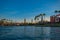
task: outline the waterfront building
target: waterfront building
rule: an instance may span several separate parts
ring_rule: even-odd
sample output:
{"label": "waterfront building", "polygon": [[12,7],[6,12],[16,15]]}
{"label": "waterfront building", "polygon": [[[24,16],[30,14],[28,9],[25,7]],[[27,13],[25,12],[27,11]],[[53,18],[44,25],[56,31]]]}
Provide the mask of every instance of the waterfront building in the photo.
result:
{"label": "waterfront building", "polygon": [[51,23],[55,22],[55,16],[53,15],[54,16],[50,16],[50,22],[53,22]]}
{"label": "waterfront building", "polygon": [[50,22],[60,22],[60,14],[58,14],[56,15],[50,16]]}

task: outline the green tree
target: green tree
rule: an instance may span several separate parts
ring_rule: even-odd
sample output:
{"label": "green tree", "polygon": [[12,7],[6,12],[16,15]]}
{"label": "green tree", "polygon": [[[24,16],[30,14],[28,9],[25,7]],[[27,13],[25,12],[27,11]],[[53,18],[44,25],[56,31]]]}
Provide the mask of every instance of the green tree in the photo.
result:
{"label": "green tree", "polygon": [[46,14],[44,13],[42,14],[38,14],[40,15],[35,16],[35,20],[39,19],[40,16],[41,19],[41,21],[42,23],[44,19]]}
{"label": "green tree", "polygon": [[45,18],[46,14],[44,13],[43,12],[44,19],[45,21]]}

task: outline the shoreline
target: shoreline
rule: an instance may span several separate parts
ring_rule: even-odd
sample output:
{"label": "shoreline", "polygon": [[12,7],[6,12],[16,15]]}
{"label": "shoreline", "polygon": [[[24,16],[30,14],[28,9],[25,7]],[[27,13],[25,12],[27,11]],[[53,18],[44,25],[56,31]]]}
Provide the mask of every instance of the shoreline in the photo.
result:
{"label": "shoreline", "polygon": [[14,25],[0,25],[1,26],[31,26],[42,27],[60,27],[60,23],[58,24],[26,24]]}

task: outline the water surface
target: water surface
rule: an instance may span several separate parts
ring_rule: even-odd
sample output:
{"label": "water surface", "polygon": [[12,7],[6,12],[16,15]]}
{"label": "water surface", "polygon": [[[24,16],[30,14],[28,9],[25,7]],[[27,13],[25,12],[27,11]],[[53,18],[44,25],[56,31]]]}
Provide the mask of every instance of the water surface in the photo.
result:
{"label": "water surface", "polygon": [[29,26],[0,26],[0,40],[60,40],[60,27],[41,27]]}

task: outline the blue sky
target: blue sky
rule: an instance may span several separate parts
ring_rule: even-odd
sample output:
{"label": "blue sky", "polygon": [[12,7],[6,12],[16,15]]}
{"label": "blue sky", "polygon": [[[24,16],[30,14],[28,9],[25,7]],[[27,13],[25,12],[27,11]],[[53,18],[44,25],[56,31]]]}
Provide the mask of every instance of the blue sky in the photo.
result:
{"label": "blue sky", "polygon": [[14,20],[15,18],[15,20],[19,19],[17,20],[21,19],[22,22],[22,19],[26,18],[28,19],[35,18],[33,17],[41,13],[46,13],[47,18],[48,16],[47,20],[49,17],[49,16],[54,14],[54,10],[60,10],[60,0],[0,0],[0,19],[3,18],[11,19]]}

